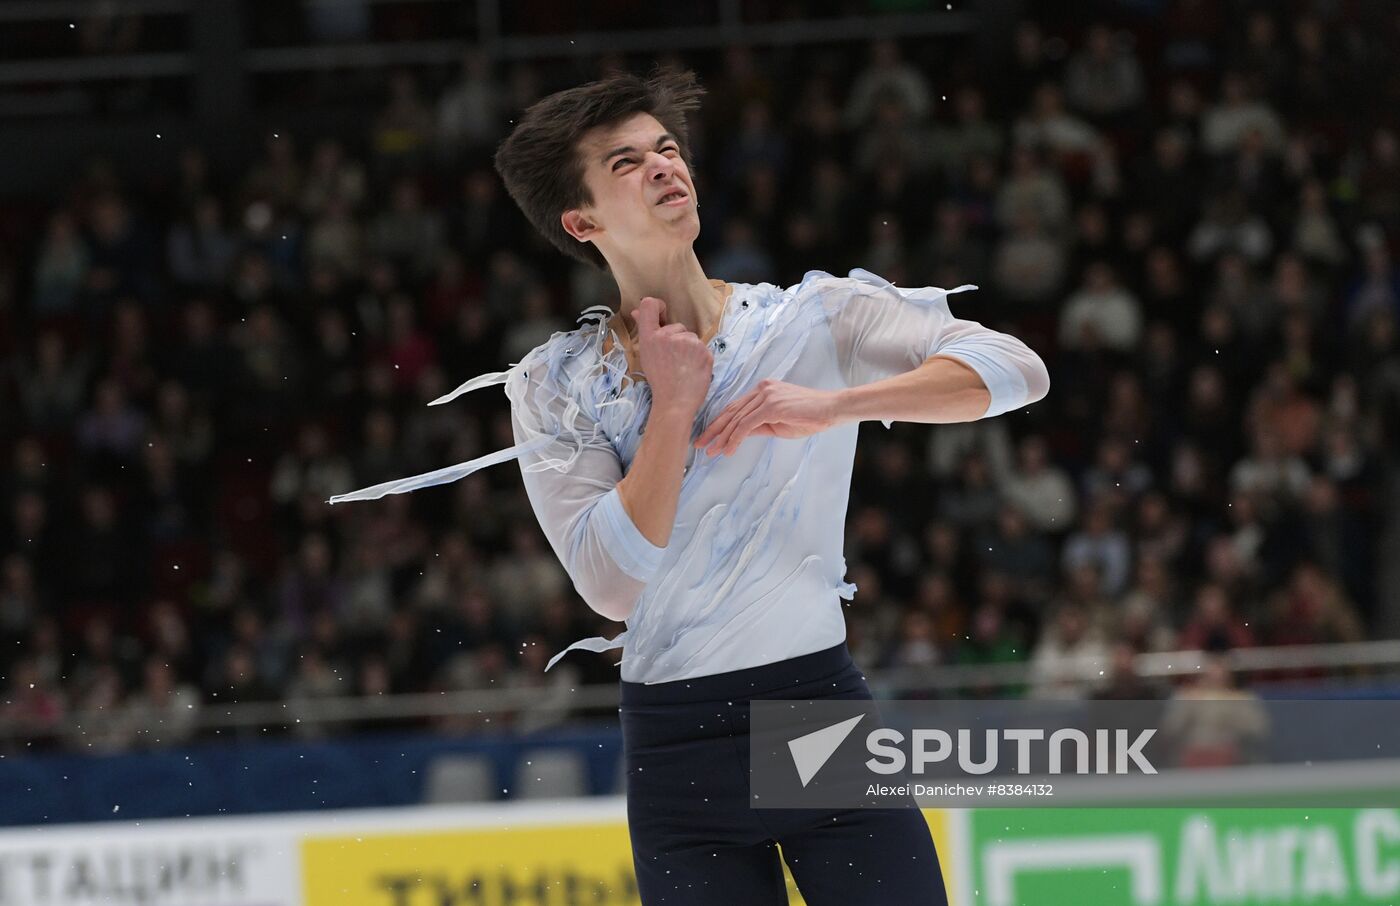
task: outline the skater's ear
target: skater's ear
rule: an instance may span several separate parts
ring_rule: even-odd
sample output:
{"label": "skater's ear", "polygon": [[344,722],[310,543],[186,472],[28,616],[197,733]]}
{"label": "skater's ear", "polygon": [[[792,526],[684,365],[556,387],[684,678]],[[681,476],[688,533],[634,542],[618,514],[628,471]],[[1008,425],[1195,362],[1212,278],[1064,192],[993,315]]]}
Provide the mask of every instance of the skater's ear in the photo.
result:
{"label": "skater's ear", "polygon": [[566,232],[578,241],[583,242],[591,241],[593,237],[603,231],[589,214],[584,213],[583,209],[571,209],[564,212],[561,216],[561,224]]}

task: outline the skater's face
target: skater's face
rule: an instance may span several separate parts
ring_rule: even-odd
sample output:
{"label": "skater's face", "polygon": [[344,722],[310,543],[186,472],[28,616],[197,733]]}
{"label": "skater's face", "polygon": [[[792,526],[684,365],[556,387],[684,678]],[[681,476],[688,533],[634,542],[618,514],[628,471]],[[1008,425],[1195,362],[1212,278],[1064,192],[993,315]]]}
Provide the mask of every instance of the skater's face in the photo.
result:
{"label": "skater's face", "polygon": [[639,113],[613,126],[589,131],[579,142],[579,152],[583,158],[585,182],[593,203],[562,214],[563,227],[577,239],[593,242],[610,259],[610,251],[626,250],[631,255],[638,246],[653,248],[692,244],[699,233],[696,191],[677,139],[649,114]]}

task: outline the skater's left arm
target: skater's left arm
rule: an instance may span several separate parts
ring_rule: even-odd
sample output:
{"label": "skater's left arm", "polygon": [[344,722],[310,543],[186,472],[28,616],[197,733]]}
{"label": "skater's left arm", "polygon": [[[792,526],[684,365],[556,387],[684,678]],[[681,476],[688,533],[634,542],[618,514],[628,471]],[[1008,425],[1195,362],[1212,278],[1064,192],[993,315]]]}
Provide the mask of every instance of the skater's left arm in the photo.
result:
{"label": "skater's left arm", "polygon": [[970,286],[948,291],[934,287],[900,288],[870,276],[845,278],[836,289],[820,294],[846,389],[839,394],[838,418],[843,421],[869,420],[944,423],[993,417],[1036,402],[1048,393],[1050,375],[1042,359],[1019,338],[952,315],[948,300]]}
{"label": "skater's left arm", "polygon": [[817,287],[819,302],[826,308],[838,365],[846,386],[838,390],[822,390],[766,379],[720,412],[694,444],[716,453],[733,453],[746,436],[803,437],[849,421],[880,420],[888,427],[892,422],[949,423],[990,418],[1039,401],[1049,392],[1049,375],[1043,360],[1020,339],[973,321],[953,317],[944,298],[948,293],[934,288],[903,290],[890,286],[877,288],[864,281],[836,278],[829,287]]}
{"label": "skater's left arm", "polygon": [[835,391],[835,423],[876,420],[939,424],[972,421],[985,417],[992,407],[993,395],[981,375],[963,361],[952,357],[934,356],[912,371],[858,387]]}

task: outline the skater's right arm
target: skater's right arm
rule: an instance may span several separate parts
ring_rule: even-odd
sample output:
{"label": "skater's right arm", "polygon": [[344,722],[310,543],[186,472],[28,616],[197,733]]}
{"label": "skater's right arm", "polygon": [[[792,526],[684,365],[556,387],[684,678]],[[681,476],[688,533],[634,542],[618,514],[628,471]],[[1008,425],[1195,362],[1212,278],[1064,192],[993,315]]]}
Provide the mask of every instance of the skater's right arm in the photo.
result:
{"label": "skater's right arm", "polygon": [[543,532],[580,595],[592,609],[608,619],[625,620],[631,615],[638,597],[656,573],[672,530],[695,415],[703,402],[712,370],[712,357],[699,338],[680,325],[656,326],[660,302],[644,302],[638,313],[643,323],[639,351],[642,367],[652,385],[652,405],[639,448],[625,478],[618,455],[595,421],[582,411],[556,386],[541,387],[550,372],[544,362],[527,360],[525,386],[512,408],[512,427],[517,445],[547,434],[554,439],[518,458],[527,495]]}
{"label": "skater's right arm", "polygon": [[680,324],[664,324],[665,308],[663,301],[647,296],[631,314],[639,329],[638,352],[642,371],[650,384],[652,403],[639,447],[629,472],[618,485],[624,506],[645,538],[662,548],[668,543],[676,517],[679,493],[693,434],[695,418],[706,397],[713,372],[713,356],[699,337]]}

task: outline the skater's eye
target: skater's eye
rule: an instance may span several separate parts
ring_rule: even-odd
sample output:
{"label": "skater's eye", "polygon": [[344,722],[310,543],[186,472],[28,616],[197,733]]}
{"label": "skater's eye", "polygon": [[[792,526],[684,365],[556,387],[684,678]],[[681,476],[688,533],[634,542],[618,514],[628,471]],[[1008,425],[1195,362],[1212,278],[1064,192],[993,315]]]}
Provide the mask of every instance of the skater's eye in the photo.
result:
{"label": "skater's eye", "polygon": [[[615,173],[621,165],[635,163],[634,159],[629,157],[619,158],[613,165],[612,170]],[[677,146],[673,145],[669,145],[658,150],[662,153],[674,152],[678,154],[679,150]]]}

